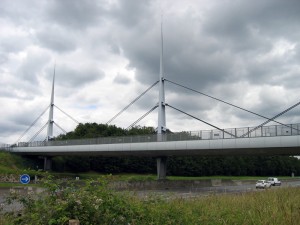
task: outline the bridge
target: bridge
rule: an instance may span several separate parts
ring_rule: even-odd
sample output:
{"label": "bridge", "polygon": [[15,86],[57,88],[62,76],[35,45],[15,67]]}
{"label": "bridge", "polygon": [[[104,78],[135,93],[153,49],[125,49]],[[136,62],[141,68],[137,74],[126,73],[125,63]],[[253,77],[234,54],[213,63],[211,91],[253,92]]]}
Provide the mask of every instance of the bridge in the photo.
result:
{"label": "bridge", "polygon": [[127,136],[86,139],[55,141],[20,142],[15,145],[8,148],[10,152],[25,155],[33,155],[44,156],[44,169],[51,169],[51,157],[56,156],[81,155],[118,157],[123,156],[158,157],[158,179],[165,179],[167,167],[167,156],[191,156],[195,155],[202,156],[217,156],[240,155],[300,155],[300,124],[291,124],[289,125],[280,125],[264,126],[254,130],[255,127],[238,128],[219,130],[207,130],[195,132],[165,133],[160,135]]}
{"label": "bridge", "polygon": [[[29,142],[20,142],[20,138],[15,144],[2,146],[2,148],[13,153],[24,155],[37,155],[44,158],[44,170],[51,169],[51,157],[62,155],[79,155],[102,156],[139,156],[143,157],[148,156],[157,158],[157,169],[158,179],[165,179],[167,168],[167,156],[191,156],[195,155],[204,156],[250,155],[300,155],[300,124],[284,124],[277,121],[276,119],[285,113],[298,106],[300,102],[295,104],[271,118],[269,118],[220,99],[216,98],[204,93],[167,79],[164,77],[163,60],[163,37],[161,32],[160,72],[158,80],[111,119],[107,123],[107,125],[128,108],[154,86],[159,84],[159,90],[158,103],[136,121],[128,127],[129,130],[155,109],[158,109],[158,119],[157,134],[152,135],[98,138],[88,139],[57,141],[53,140],[53,125],[61,126],[55,124],[53,117],[54,106],[54,92],[55,70],[53,78],[51,98],[49,107],[49,120],[39,132],[47,126],[47,136],[45,140],[41,141],[34,141],[35,135]],[[165,102],[164,82],[170,83],[197,93],[265,119],[266,121],[259,125],[251,127],[223,129],[196,117]],[[165,108],[169,107],[177,111],[193,118],[214,128],[215,129],[193,132],[185,132],[174,133],[168,132],[166,125],[166,119]],[[276,125],[266,125],[271,122]]]}
{"label": "bridge", "polygon": [[[235,155],[293,155],[300,154],[300,131],[298,130],[300,124],[290,124],[291,128],[276,125],[262,127],[259,131],[249,133],[248,132],[251,128],[243,128],[225,129],[224,131],[214,130],[209,130],[194,132],[167,133],[160,136],[154,135],[130,136],[110,137],[86,139],[55,141],[48,142],[44,141],[28,142],[21,142],[10,148],[11,152],[24,154],[35,155],[53,156],[62,155],[86,155],[109,156],[148,156],[152,157],[171,156],[202,155],[202,156],[213,155],[224,156],[232,154]],[[242,138],[238,138],[228,135],[229,131],[233,134],[239,133],[248,133],[247,137]],[[292,128],[297,128],[296,132]]]}

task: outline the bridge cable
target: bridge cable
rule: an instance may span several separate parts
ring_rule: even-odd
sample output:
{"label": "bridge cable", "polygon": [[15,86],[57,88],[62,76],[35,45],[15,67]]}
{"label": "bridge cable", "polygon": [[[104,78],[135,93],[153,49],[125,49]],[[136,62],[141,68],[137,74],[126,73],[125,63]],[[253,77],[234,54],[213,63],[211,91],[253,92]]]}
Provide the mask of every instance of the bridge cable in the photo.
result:
{"label": "bridge cable", "polygon": [[27,129],[19,138],[15,143],[18,143],[25,134],[34,126],[37,122],[44,114],[48,109],[50,106],[51,105],[47,106],[47,108],[40,114],[36,120],[34,120],[34,121],[29,127],[28,129],[27,127]]}
{"label": "bridge cable", "polygon": [[68,117],[76,123],[79,124],[79,122],[71,116],[58,107],[59,106],[54,105],[54,106]]}
{"label": "bridge cable", "polygon": [[29,143],[33,141],[45,128],[48,124],[48,122],[46,122],[46,124],[33,136],[29,141]]}
{"label": "bridge cable", "polygon": [[128,130],[129,130],[139,122],[153,111],[159,106],[157,105],[155,106],[148,111],[148,112],[143,115],[137,120],[125,129]]}
{"label": "bridge cable", "polygon": [[277,123],[279,124],[295,130],[300,131],[296,128],[294,128],[286,124],[284,124],[280,122],[274,120],[274,118],[271,119],[269,118],[254,112],[243,108],[235,105],[231,103],[225,101],[214,97],[204,93],[191,88],[185,86],[169,80],[165,79],[167,81],[171,83],[184,88],[195,92],[205,96],[221,102],[231,106],[247,112],[260,117]]}
{"label": "bridge cable", "polygon": [[193,118],[202,122],[217,129],[218,130],[219,130],[230,135],[231,136],[235,137],[237,136],[233,134],[224,130],[225,129],[222,129],[209,123],[194,116],[183,111],[168,104],[165,104],[165,105],[178,111]]}
{"label": "bridge cable", "polygon": [[[239,137],[243,137],[254,131],[268,123],[272,121],[278,117],[284,114],[294,108],[300,104],[300,102],[297,103],[285,110],[280,113],[269,119],[263,123],[257,126],[241,136]],[[292,128],[292,126],[290,127],[289,125],[289,128]]]}
{"label": "bridge cable", "polygon": [[53,123],[62,131],[66,134],[68,132],[65,130],[55,122]]}
{"label": "bridge cable", "polygon": [[133,104],[138,100],[144,95],[152,88],[158,83],[160,82],[158,81],[157,81],[153,84],[147,89],[132,101],[125,107],[113,117],[105,124],[108,125],[110,123],[121,114],[126,110]]}

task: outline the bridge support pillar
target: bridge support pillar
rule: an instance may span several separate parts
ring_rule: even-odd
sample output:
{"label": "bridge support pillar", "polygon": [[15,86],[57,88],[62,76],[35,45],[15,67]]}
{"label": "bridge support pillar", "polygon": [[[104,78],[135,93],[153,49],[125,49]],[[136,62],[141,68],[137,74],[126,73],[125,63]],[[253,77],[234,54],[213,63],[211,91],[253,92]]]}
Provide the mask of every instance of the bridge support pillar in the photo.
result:
{"label": "bridge support pillar", "polygon": [[52,170],[52,158],[50,157],[44,157],[44,169],[45,171],[49,171]]}
{"label": "bridge support pillar", "polygon": [[158,180],[164,180],[166,179],[167,165],[167,157],[161,157],[157,158],[157,176]]}

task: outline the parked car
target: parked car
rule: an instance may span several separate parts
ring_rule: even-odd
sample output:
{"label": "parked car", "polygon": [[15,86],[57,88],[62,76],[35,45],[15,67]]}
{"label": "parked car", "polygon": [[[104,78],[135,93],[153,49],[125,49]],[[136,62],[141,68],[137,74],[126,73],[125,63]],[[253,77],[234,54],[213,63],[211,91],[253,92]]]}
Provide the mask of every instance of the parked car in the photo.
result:
{"label": "parked car", "polygon": [[279,180],[278,179],[278,178],[273,177],[269,177],[267,181],[270,183],[271,183],[272,186],[280,186],[281,185],[281,181]]}
{"label": "parked car", "polygon": [[270,188],[271,187],[271,183],[270,183],[265,180],[258,180],[256,183],[256,189],[260,188],[267,189],[265,188]]}

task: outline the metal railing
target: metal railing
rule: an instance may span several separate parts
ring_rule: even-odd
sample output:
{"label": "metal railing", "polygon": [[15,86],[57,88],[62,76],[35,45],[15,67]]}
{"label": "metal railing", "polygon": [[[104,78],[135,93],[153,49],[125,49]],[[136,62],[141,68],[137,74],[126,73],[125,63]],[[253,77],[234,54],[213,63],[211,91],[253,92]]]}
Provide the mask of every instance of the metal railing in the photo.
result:
{"label": "metal railing", "polygon": [[171,133],[167,133],[160,136],[156,134],[149,135],[135,136],[105,137],[94,138],[88,139],[77,139],[71,140],[51,141],[20,142],[15,145],[9,147],[27,147],[50,146],[57,146],[80,145],[87,145],[110,144],[133,143],[154,142],[165,141],[178,141],[201,140],[228,139],[239,138],[251,138],[264,137],[285,136],[289,136],[300,135],[300,124],[291,124],[289,125],[279,125],[263,126],[258,129],[251,131],[253,127],[236,128],[232,128],[221,130],[213,129],[215,130],[206,130],[185,132]]}
{"label": "metal railing", "polygon": [[10,149],[11,145],[9,144],[0,144],[0,151],[6,151]]}

